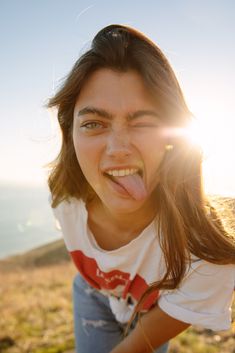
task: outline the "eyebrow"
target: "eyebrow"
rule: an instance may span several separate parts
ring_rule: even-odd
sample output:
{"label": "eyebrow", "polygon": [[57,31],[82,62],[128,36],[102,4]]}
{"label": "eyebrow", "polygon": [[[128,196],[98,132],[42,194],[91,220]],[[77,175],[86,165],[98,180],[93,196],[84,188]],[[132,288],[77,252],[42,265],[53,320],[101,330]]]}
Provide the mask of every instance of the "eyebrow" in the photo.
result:
{"label": "eyebrow", "polygon": [[[89,106],[87,106],[78,111],[77,115],[78,117],[81,116],[90,114],[94,114],[99,116],[110,120],[113,119],[114,115],[109,112],[103,109],[98,108]],[[139,110],[132,113],[128,113],[127,115],[127,119],[130,120],[134,120],[132,119],[138,118],[142,116],[147,115],[155,117],[159,119],[160,117],[159,113],[153,110]]]}

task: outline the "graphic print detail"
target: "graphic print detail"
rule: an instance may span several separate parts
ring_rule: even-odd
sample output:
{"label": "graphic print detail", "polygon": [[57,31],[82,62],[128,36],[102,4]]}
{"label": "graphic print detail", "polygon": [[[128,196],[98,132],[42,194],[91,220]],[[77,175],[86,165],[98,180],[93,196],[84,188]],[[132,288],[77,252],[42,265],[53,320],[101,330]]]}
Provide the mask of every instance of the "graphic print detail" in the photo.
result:
{"label": "graphic print detail", "polygon": [[[113,270],[109,272],[105,272],[100,269],[95,259],[85,256],[82,251],[78,250],[70,252],[71,257],[77,268],[80,273],[87,282],[92,286],[98,290],[103,290],[107,291],[111,294],[122,297],[124,299],[131,298],[134,303],[138,302],[144,292],[148,289],[148,285],[144,279],[140,275],[136,274],[134,278],[130,280],[130,274],[119,270]],[[141,307],[141,310],[149,310],[158,298],[159,292],[156,290],[149,295],[145,300]]]}

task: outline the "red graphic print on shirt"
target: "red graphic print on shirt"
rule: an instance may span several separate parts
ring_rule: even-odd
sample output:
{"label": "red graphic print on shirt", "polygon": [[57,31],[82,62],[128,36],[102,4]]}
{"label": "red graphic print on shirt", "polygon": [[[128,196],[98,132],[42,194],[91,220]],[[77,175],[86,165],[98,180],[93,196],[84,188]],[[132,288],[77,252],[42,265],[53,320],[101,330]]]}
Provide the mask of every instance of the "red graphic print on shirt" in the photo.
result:
{"label": "red graphic print on shirt", "polygon": [[[98,266],[97,262],[92,258],[85,256],[82,251],[78,250],[69,252],[76,266],[80,273],[90,285],[99,290],[103,289],[105,290],[112,291],[117,287],[121,286],[122,290],[122,298],[125,299],[128,297],[131,297],[134,303],[138,302],[144,292],[148,289],[148,285],[144,279],[140,276],[137,273],[134,278],[130,280],[130,274],[119,270],[113,270],[109,272],[103,272]],[[158,298],[159,292],[156,290],[149,295],[145,300],[141,307],[141,310],[149,310]]]}

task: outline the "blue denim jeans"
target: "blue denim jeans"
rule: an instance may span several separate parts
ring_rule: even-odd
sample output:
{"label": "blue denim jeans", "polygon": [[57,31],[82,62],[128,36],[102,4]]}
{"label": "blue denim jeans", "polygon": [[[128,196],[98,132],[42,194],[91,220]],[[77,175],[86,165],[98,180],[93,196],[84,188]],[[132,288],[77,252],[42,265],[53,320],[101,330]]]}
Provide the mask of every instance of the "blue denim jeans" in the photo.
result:
{"label": "blue denim jeans", "polygon": [[[109,302],[108,298],[93,288],[78,274],[75,277],[73,283],[73,300],[74,322],[76,353],[108,353],[123,340],[124,330],[126,325],[119,323],[116,319],[110,308]],[[154,353],[166,353],[168,348],[168,342],[157,349]]]}

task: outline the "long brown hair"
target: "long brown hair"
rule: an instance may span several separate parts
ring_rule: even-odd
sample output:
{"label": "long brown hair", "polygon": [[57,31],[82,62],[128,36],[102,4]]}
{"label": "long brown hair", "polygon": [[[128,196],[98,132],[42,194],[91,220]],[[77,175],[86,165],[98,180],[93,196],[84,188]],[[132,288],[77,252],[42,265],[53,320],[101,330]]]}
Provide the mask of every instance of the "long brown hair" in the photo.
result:
{"label": "long brown hair", "polygon": [[[131,28],[120,25],[110,25],[99,32],[92,41],[91,49],[84,53],[76,63],[62,86],[54,97],[49,100],[48,107],[58,107],[58,118],[62,133],[62,147],[59,155],[50,165],[51,170],[48,181],[52,196],[52,207],[56,207],[60,202],[71,197],[81,198],[85,201],[91,197],[93,192],[89,186],[79,166],[72,141],[73,114],[75,103],[83,86],[93,72],[101,68],[109,68],[123,72],[130,70],[136,70],[140,75],[158,103],[164,120],[168,126],[182,128],[186,126],[192,119],[192,115],[185,102],[182,92],[175,75],[168,61],[160,49],[141,33]],[[202,161],[202,153],[198,146],[192,144],[183,136],[171,136],[170,143],[173,148],[169,148],[159,169],[160,181],[156,190],[156,196],[159,200],[156,221],[157,232],[166,263],[166,272],[162,280],[150,286],[149,291],[158,288],[173,289],[177,287],[184,275],[192,254],[201,259],[217,264],[235,264],[235,242],[233,237],[225,228],[215,209],[203,192],[201,167]]]}

